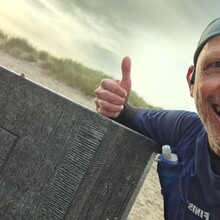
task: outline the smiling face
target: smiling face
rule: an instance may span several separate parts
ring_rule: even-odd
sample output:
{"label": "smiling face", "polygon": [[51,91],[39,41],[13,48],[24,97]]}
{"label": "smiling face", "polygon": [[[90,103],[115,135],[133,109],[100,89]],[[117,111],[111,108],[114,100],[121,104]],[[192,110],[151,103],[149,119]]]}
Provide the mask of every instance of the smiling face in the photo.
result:
{"label": "smiling face", "polygon": [[217,36],[208,41],[203,48],[199,56],[197,61],[196,70],[195,83],[190,86],[191,94],[194,98],[197,110],[200,117],[207,131],[209,140],[209,145],[217,155],[220,155],[220,36]]}

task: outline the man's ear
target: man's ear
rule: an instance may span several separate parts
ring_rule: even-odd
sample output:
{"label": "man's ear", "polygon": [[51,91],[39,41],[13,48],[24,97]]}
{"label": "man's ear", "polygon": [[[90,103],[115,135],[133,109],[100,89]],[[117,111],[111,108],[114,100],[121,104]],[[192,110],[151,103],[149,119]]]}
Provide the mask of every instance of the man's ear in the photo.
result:
{"label": "man's ear", "polygon": [[195,77],[195,69],[193,65],[191,65],[188,69],[187,76],[186,74],[187,81],[189,88],[190,92],[190,96],[193,97],[193,92]]}

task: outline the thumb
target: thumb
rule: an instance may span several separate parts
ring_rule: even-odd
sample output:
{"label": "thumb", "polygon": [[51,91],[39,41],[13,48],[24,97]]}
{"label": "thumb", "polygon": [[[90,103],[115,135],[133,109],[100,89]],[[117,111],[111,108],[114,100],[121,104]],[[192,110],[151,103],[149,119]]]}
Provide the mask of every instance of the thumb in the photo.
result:
{"label": "thumb", "polygon": [[130,93],[131,89],[131,80],[130,76],[131,66],[131,61],[129,57],[124,57],[121,64],[122,76],[122,78],[120,82],[119,83],[119,84],[122,88],[126,90],[127,94],[126,103],[127,103]]}

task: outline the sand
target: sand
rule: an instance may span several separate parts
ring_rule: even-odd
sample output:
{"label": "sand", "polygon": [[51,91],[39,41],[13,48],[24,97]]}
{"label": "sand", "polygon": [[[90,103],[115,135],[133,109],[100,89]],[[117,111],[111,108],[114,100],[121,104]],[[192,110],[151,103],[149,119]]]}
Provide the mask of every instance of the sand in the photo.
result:
{"label": "sand", "polygon": [[[25,77],[30,79],[58,93],[80,104],[85,106],[94,111],[95,109],[94,98],[87,97],[78,90],[64,84],[50,77],[48,73],[40,67],[40,62],[27,62],[23,60],[14,57],[6,53],[0,51],[0,65],[9,69],[17,73],[21,73],[25,74]],[[159,182],[156,170],[156,162],[153,162],[152,166],[147,176],[144,180],[144,182],[140,189],[139,193],[129,214],[128,220],[163,220],[163,208],[162,197],[160,193],[160,189]]]}

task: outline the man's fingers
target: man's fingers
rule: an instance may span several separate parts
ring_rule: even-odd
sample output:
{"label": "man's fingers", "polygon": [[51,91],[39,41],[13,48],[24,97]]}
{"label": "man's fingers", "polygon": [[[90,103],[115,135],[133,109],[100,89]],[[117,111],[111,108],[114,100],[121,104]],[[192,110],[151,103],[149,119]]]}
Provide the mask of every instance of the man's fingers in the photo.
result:
{"label": "man's fingers", "polygon": [[95,91],[95,95],[97,99],[103,100],[116,105],[124,105],[125,103],[125,98],[121,97],[122,96],[115,95],[115,94],[103,89],[100,89]]}
{"label": "man's fingers", "polygon": [[106,90],[114,94],[124,98],[125,97],[127,96],[127,91],[119,85],[116,81],[112,80],[105,79],[101,81],[101,87]]}
{"label": "man's fingers", "polygon": [[[96,98],[95,101],[97,110],[98,109],[103,110],[109,112],[120,113],[124,107],[123,105],[116,105],[103,100],[99,99]],[[97,112],[101,113],[100,111]]]}
{"label": "man's fingers", "polygon": [[96,109],[99,113],[105,116],[114,118],[118,116],[124,107],[127,103],[131,88],[130,69],[131,71],[131,62],[129,57],[125,57],[122,62],[121,68],[122,70],[122,79],[121,81],[117,81],[110,79],[105,79],[101,81],[101,85],[95,90],[95,94],[96,100],[95,98]]}
{"label": "man's fingers", "polygon": [[121,84],[122,83],[129,83],[130,79],[131,65],[131,61],[129,57],[124,57],[121,64],[122,76]]}
{"label": "man's fingers", "polygon": [[120,112],[117,113],[113,112],[109,112],[101,109],[97,109],[97,112],[103,115],[104,116],[111,118],[117,118],[119,116]]}
{"label": "man's fingers", "polygon": [[125,90],[130,89],[131,85],[131,80],[130,76],[131,68],[131,61],[129,57],[125,57],[122,61],[121,68],[122,74],[122,78],[120,82],[120,86],[125,89]]}
{"label": "man's fingers", "polygon": [[122,61],[121,67],[122,73],[122,78],[119,84],[122,88],[126,90],[127,96],[126,95],[126,100],[125,102],[127,103],[130,93],[131,89],[131,79],[130,75],[131,69],[131,61],[129,57],[125,57]]}

